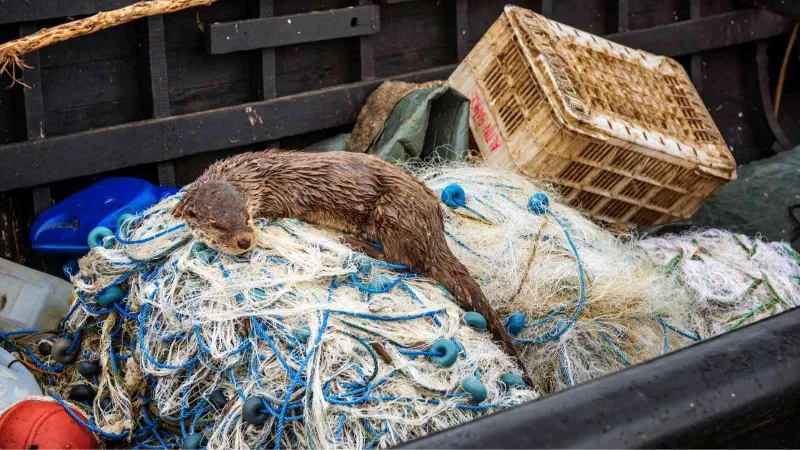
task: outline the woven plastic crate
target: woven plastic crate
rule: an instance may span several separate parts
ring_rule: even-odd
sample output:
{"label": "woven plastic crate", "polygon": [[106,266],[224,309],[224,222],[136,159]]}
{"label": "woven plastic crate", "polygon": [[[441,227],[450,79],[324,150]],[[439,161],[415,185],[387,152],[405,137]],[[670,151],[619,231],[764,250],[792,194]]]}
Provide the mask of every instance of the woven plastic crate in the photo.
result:
{"label": "woven plastic crate", "polygon": [[704,202],[716,194],[727,182],[736,178],[735,161],[683,68],[674,60],[626,47],[548,19],[523,8],[507,6],[504,12],[450,77],[450,84],[471,99],[470,127],[483,156],[493,166],[522,172],[534,177],[548,179],[560,186],[568,202],[600,220],[636,226],[659,224],[690,217]]}

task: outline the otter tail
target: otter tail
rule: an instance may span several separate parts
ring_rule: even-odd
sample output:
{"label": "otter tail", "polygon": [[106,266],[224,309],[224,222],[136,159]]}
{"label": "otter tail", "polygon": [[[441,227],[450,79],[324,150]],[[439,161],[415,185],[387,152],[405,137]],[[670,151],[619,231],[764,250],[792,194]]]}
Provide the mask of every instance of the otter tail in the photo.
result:
{"label": "otter tail", "polygon": [[487,328],[496,341],[500,342],[505,352],[515,359],[523,374],[523,378],[529,386],[533,386],[532,382],[516,351],[511,338],[508,334],[496,311],[492,308],[477,282],[473,279],[466,268],[454,257],[448,264],[437,264],[430,274],[432,278],[438,281],[451,291],[463,308],[480,313],[487,320]]}

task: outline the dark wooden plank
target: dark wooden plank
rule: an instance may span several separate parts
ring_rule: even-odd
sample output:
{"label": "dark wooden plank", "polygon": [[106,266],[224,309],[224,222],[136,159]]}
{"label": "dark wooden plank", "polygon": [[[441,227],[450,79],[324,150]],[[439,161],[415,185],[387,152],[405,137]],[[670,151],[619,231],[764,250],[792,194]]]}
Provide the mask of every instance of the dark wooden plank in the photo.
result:
{"label": "dark wooden plank", "polygon": [[[146,59],[149,76],[142,78],[147,79],[145,92],[151,94],[143,96],[147,101],[149,117],[154,118],[168,117],[170,113],[169,88],[165,45],[164,24],[162,16],[148,17],[145,22],[146,34]],[[157,174],[160,186],[174,186],[176,181],[174,165],[172,161],[165,161],[157,164]]]}
{"label": "dark wooden plank", "polygon": [[[251,65],[251,91],[256,101],[263,100],[268,100],[276,97],[277,93],[277,79],[275,48],[265,48],[253,52],[254,61]],[[249,4],[255,6],[255,16],[259,18],[266,18],[274,16],[274,4],[273,0],[256,0]],[[264,148],[275,148],[279,147],[279,140],[272,140],[264,143]],[[199,161],[193,161],[197,167]]]}
{"label": "dark wooden plank", "polygon": [[542,0],[541,13],[543,15],[549,18],[554,19],[556,19],[552,16],[554,15],[554,0]]}
{"label": "dark wooden plank", "polygon": [[[259,102],[181,116],[150,120],[33,142],[17,143],[0,147],[0,158],[4,163],[0,168],[0,191],[30,186],[142,164],[158,162],[209,151],[243,146],[278,139],[282,137],[353,123],[367,97],[384,79],[358,83]],[[396,79],[415,82],[446,78],[455,69],[453,65],[407,74]],[[108,151],[114,148],[114,157],[108,157]]]}
{"label": "dark wooden plank", "polygon": [[53,18],[93,14],[102,11],[107,11],[134,4],[138,0],[20,0],[0,0],[0,24],[41,20]]}
{"label": "dark wooden plank", "polygon": [[[468,38],[470,45],[474,45],[484,34],[503,12],[504,7],[510,2],[507,0],[474,0],[469,2],[468,21],[469,21]],[[541,12],[543,5],[542,0],[516,0],[512,4],[537,12]]]}
{"label": "dark wooden plank", "polygon": [[[702,94],[703,71],[702,66],[702,54],[696,53],[691,55],[690,60],[690,76],[693,83],[699,94]],[[690,0],[690,16],[691,20],[696,20],[702,17],[702,0]]]}
{"label": "dark wooden plank", "polygon": [[582,0],[558,1],[552,0],[552,7],[551,18],[555,20],[573,27],[598,35],[602,35],[607,34],[608,8],[606,3],[616,0],[607,0],[603,1],[591,0]]}
{"label": "dark wooden plank", "polygon": [[[420,1],[416,3],[407,3],[385,6],[381,10],[381,32],[374,36],[374,44],[376,76],[381,77],[397,75],[413,71],[422,70],[458,62],[457,51],[457,44],[454,34],[456,23],[453,2]],[[399,39],[398,36],[412,36],[413,38]]]}
{"label": "dark wooden plank", "polygon": [[468,0],[456,0],[456,31],[457,53],[459,61],[463,60],[468,54],[470,49],[469,40],[469,22],[468,13],[469,9]]}
{"label": "dark wooden plank", "polygon": [[[23,96],[26,125],[26,137],[29,142],[45,138],[44,119],[44,110],[41,77],[40,51],[34,51],[25,56],[27,64],[32,66],[23,72],[23,82],[29,87],[23,90]],[[51,187],[47,184],[33,187],[32,192],[34,214],[38,215],[52,205]],[[23,37],[34,33],[39,30],[35,22],[19,23],[19,36]]]}
{"label": "dark wooden plank", "polygon": [[210,54],[221,54],[249,50],[336,39],[377,33],[380,28],[379,8],[375,6],[360,6],[356,7],[278,17],[246,20],[208,25],[208,50]]}
{"label": "dark wooden plank", "polygon": [[[25,62],[32,67],[22,72],[22,80],[29,88],[22,89],[24,100],[24,107],[26,122],[26,136],[28,140],[36,140],[45,138],[44,123],[44,109],[42,89],[40,56],[38,51],[34,51],[25,55]],[[29,22],[19,24],[19,36],[23,37],[36,32],[38,28],[35,23]]]}
{"label": "dark wooden plank", "polygon": [[[72,133],[112,126],[133,121],[147,119],[142,113],[142,100],[138,98],[121,98],[96,104],[81,106],[54,111],[46,111],[45,122],[48,137],[64,136]],[[45,99],[47,99],[47,90],[45,90]]]}
{"label": "dark wooden plank", "polygon": [[[274,47],[253,51],[253,60],[251,63],[251,91],[254,100],[266,100],[276,97],[276,76],[275,53]],[[273,0],[254,0],[254,15],[259,18],[267,18],[273,16],[274,10]]]}
{"label": "dark wooden plank", "polygon": [[245,1],[220,1],[209,6],[187,10],[164,16],[169,89],[171,111],[173,115],[189,113],[246,103],[253,100],[250,91],[250,75],[252,54],[245,52],[222,55],[209,55],[206,49],[206,34],[203,30],[204,24],[247,19],[250,12]]}
{"label": "dark wooden plank", "polygon": [[[301,44],[274,49],[276,57],[276,88],[277,96],[291,95],[360,81],[359,67],[357,59],[358,49],[358,37],[350,39]],[[414,68],[408,68],[401,73],[414,72]]]}
{"label": "dark wooden plank", "polygon": [[629,10],[630,14],[629,19],[630,30],[635,30],[644,29],[676,22],[689,19],[687,0],[629,0]]}
{"label": "dark wooden plank", "polygon": [[[45,129],[50,137],[147,118],[143,106],[142,77],[140,73],[143,62],[140,57],[139,38],[140,24],[131,23],[54,44],[40,50]],[[47,25],[51,26],[64,21],[60,20]]]}
{"label": "dark wooden plank", "polygon": [[617,32],[626,32],[630,30],[630,0],[617,0]]}
{"label": "dark wooden plank", "polygon": [[149,117],[155,118],[166,117],[170,115],[169,98],[169,88],[165,46],[164,26],[163,17],[158,16],[146,18],[146,43],[145,47],[146,61],[146,66],[149,73],[149,77],[144,77],[147,81],[146,85],[149,95],[143,96],[149,100],[148,109]]}
{"label": "dark wooden plank", "polygon": [[[374,46],[375,38],[371,35],[362,35],[359,40],[360,66],[360,80],[371,80],[375,78],[375,67]],[[359,0],[359,6],[369,6],[373,3],[372,0]]]}
{"label": "dark wooden plank", "polygon": [[792,25],[792,21],[770,12],[750,9],[735,12],[659,26],[647,29],[613,34],[605,37],[624,45],[645,50],[654,53],[675,57],[739,44],[767,38],[788,32]]}

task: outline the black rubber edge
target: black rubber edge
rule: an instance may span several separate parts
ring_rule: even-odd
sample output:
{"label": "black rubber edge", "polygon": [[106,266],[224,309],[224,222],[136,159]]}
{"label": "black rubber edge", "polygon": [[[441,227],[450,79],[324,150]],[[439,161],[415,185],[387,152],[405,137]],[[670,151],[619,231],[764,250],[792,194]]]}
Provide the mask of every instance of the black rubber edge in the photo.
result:
{"label": "black rubber edge", "polygon": [[800,309],[795,309],[653,360],[521,406],[489,415],[459,426],[402,445],[398,448],[417,449],[432,448],[629,448],[680,447],[709,448],[732,447],[798,447],[800,443],[800,337]]}

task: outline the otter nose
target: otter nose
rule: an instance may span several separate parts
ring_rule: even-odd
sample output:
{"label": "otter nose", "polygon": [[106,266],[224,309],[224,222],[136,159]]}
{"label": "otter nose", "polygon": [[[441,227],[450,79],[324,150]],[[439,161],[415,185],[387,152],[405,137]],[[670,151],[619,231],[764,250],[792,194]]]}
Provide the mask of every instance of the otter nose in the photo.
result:
{"label": "otter nose", "polygon": [[249,238],[243,237],[245,238],[239,238],[237,242],[238,247],[243,250],[249,249],[251,245],[251,241]]}

